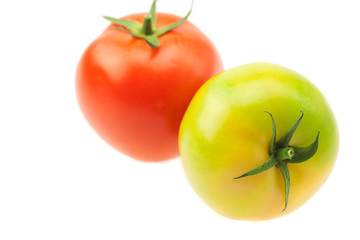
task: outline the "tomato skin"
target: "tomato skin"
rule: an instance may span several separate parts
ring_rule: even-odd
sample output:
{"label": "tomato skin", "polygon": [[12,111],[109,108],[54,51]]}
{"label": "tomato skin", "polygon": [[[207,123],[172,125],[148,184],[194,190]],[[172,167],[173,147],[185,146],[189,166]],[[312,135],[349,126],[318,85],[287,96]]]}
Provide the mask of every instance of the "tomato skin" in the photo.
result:
{"label": "tomato skin", "polygon": [[[229,218],[245,220],[263,220],[278,217],[288,213],[300,207],[320,188],[330,174],[336,159],[339,141],[337,125],[333,113],[320,91],[304,77],[293,71],[277,65],[268,63],[252,63],[228,70],[215,76],[202,86],[194,97],[185,114],[180,128],[179,141],[180,154],[185,171],[190,183],[201,199],[217,212]],[[274,167],[258,175],[237,179],[233,178],[243,174],[265,162],[269,157],[269,146],[272,135],[272,124],[267,111],[273,115],[277,126],[277,141],[282,137],[300,116],[300,110],[304,111],[304,117],[290,142],[292,146],[307,146],[315,140],[316,135],[320,130],[320,138],[318,150],[314,157],[305,162],[297,164],[288,164],[290,175],[290,191],[288,208],[284,211],[284,183],[280,170]]]}
{"label": "tomato skin", "polygon": [[[184,113],[191,99],[200,86],[212,76],[224,70],[218,53],[214,46],[206,36],[190,22],[187,21],[179,27],[159,37],[161,46],[153,50],[143,39],[133,37],[120,29],[112,29],[116,25],[111,25],[88,47],[81,58],[77,69],[76,80],[76,89],[79,105],[88,122],[103,139],[119,151],[136,159],[146,161],[162,161],[178,156],[178,132],[180,123]],[[178,16],[158,13],[157,18],[157,27],[160,28],[181,20]],[[145,14],[135,14],[123,18],[137,21],[142,23]]]}

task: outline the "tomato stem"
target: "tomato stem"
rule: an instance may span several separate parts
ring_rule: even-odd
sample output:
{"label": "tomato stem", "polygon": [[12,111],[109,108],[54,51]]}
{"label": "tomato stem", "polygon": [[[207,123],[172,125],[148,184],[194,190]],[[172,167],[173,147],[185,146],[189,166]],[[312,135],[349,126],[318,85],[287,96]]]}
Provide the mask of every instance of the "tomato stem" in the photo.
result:
{"label": "tomato stem", "polygon": [[104,18],[118,25],[118,27],[112,27],[118,29],[119,29],[131,35],[136,38],[144,39],[150,47],[154,49],[160,46],[160,43],[158,37],[178,27],[183,24],[187,20],[191,13],[194,0],[192,2],[191,8],[187,15],[183,18],[177,22],[159,29],[156,29],[156,23],[157,19],[156,12],[156,0],[154,0],[151,7],[150,12],[145,16],[143,21],[143,25],[137,22],[132,20],[122,19],[118,19],[110,17],[105,16]]}
{"label": "tomato stem", "polygon": [[263,164],[249,171],[238,177],[233,178],[238,179],[243,177],[255,175],[259,174],[275,166],[278,166],[282,174],[284,180],[285,188],[285,206],[283,210],[284,211],[286,210],[288,203],[290,188],[290,175],[289,170],[287,166],[288,163],[299,163],[304,162],[312,158],[316,153],[318,148],[319,142],[319,136],[320,132],[319,131],[316,138],[313,143],[306,147],[292,147],[288,145],[293,135],[300,123],[304,115],[303,111],[301,111],[301,116],[283,137],[276,143],[276,128],[275,121],[271,113],[267,112],[270,116],[272,121],[272,127],[273,135],[270,144],[269,154],[270,156]]}
{"label": "tomato stem", "polygon": [[147,14],[144,18],[143,24],[142,31],[145,35],[152,35],[154,33],[153,28],[152,20],[152,16],[149,12],[149,14]]}
{"label": "tomato stem", "polygon": [[294,148],[290,147],[285,147],[287,148],[281,148],[276,150],[275,154],[276,158],[278,161],[291,160],[294,155],[295,155],[295,151]]}

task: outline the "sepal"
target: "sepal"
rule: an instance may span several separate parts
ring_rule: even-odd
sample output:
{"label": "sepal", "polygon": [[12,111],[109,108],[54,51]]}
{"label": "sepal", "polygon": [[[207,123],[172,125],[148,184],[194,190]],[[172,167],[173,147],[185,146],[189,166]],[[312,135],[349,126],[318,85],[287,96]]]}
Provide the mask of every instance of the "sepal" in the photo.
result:
{"label": "sepal", "polygon": [[253,169],[242,175],[238,177],[233,178],[235,179],[238,179],[243,177],[256,175],[261,173],[273,167],[278,163],[275,156],[273,155],[271,155],[268,159],[267,161],[266,161],[261,165]]}
{"label": "sepal", "polygon": [[299,111],[301,112],[301,116],[300,117],[296,122],[289,130],[279,141],[277,144],[277,148],[283,148],[288,146],[291,139],[293,135],[300,123],[304,115],[303,111]]}
{"label": "sepal", "polygon": [[306,161],[313,157],[316,153],[318,149],[319,141],[319,136],[320,132],[318,132],[317,136],[314,142],[308,146],[304,147],[293,147],[293,148],[295,151],[294,157],[291,159],[286,161],[289,163],[301,163]]}
{"label": "sepal", "polygon": [[283,176],[284,181],[285,185],[285,206],[283,210],[281,211],[285,211],[287,207],[288,203],[289,194],[290,186],[290,177],[289,170],[287,166],[287,163],[282,161],[278,164],[279,168],[280,169]]}

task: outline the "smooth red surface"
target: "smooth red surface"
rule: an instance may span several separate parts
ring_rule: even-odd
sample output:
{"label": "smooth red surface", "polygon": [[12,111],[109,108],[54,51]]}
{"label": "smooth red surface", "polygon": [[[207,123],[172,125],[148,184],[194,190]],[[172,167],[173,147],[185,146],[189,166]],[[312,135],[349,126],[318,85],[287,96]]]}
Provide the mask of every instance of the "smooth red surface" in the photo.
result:
{"label": "smooth red surface", "polygon": [[[90,45],[84,53],[79,63],[76,78],[76,86],[78,101],[83,113],[90,124],[104,140],[121,152],[136,159],[146,161],[162,161],[178,156],[178,131],[182,117],[191,99],[200,86],[211,77],[223,70],[222,62],[217,51],[211,42],[201,31],[187,20],[184,24],[160,37],[160,48],[152,49],[144,40],[135,38],[121,30],[108,28]],[[179,17],[168,14],[157,14],[157,27],[160,28],[179,21]],[[132,19],[142,23],[145,14],[133,14],[124,19]]]}

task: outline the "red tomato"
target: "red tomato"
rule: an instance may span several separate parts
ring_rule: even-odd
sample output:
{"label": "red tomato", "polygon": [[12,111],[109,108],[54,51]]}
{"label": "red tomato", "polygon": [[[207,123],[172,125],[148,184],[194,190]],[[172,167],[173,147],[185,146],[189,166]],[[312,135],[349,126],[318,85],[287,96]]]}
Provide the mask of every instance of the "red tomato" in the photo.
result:
{"label": "red tomato", "polygon": [[[121,152],[136,159],[146,161],[162,161],[178,156],[178,134],[180,123],[190,101],[200,86],[211,77],[223,70],[223,66],[218,53],[211,41],[194,25],[187,21],[180,26],[159,37],[160,47],[153,49],[142,39],[134,37],[121,29],[114,29],[115,24],[111,24],[86,50],[79,63],[76,76],[76,87],[78,101],[82,111],[89,123],[104,140]],[[161,28],[177,22],[182,18],[168,14],[157,14],[156,28]],[[124,18],[142,23],[146,14],[134,14]]]}

